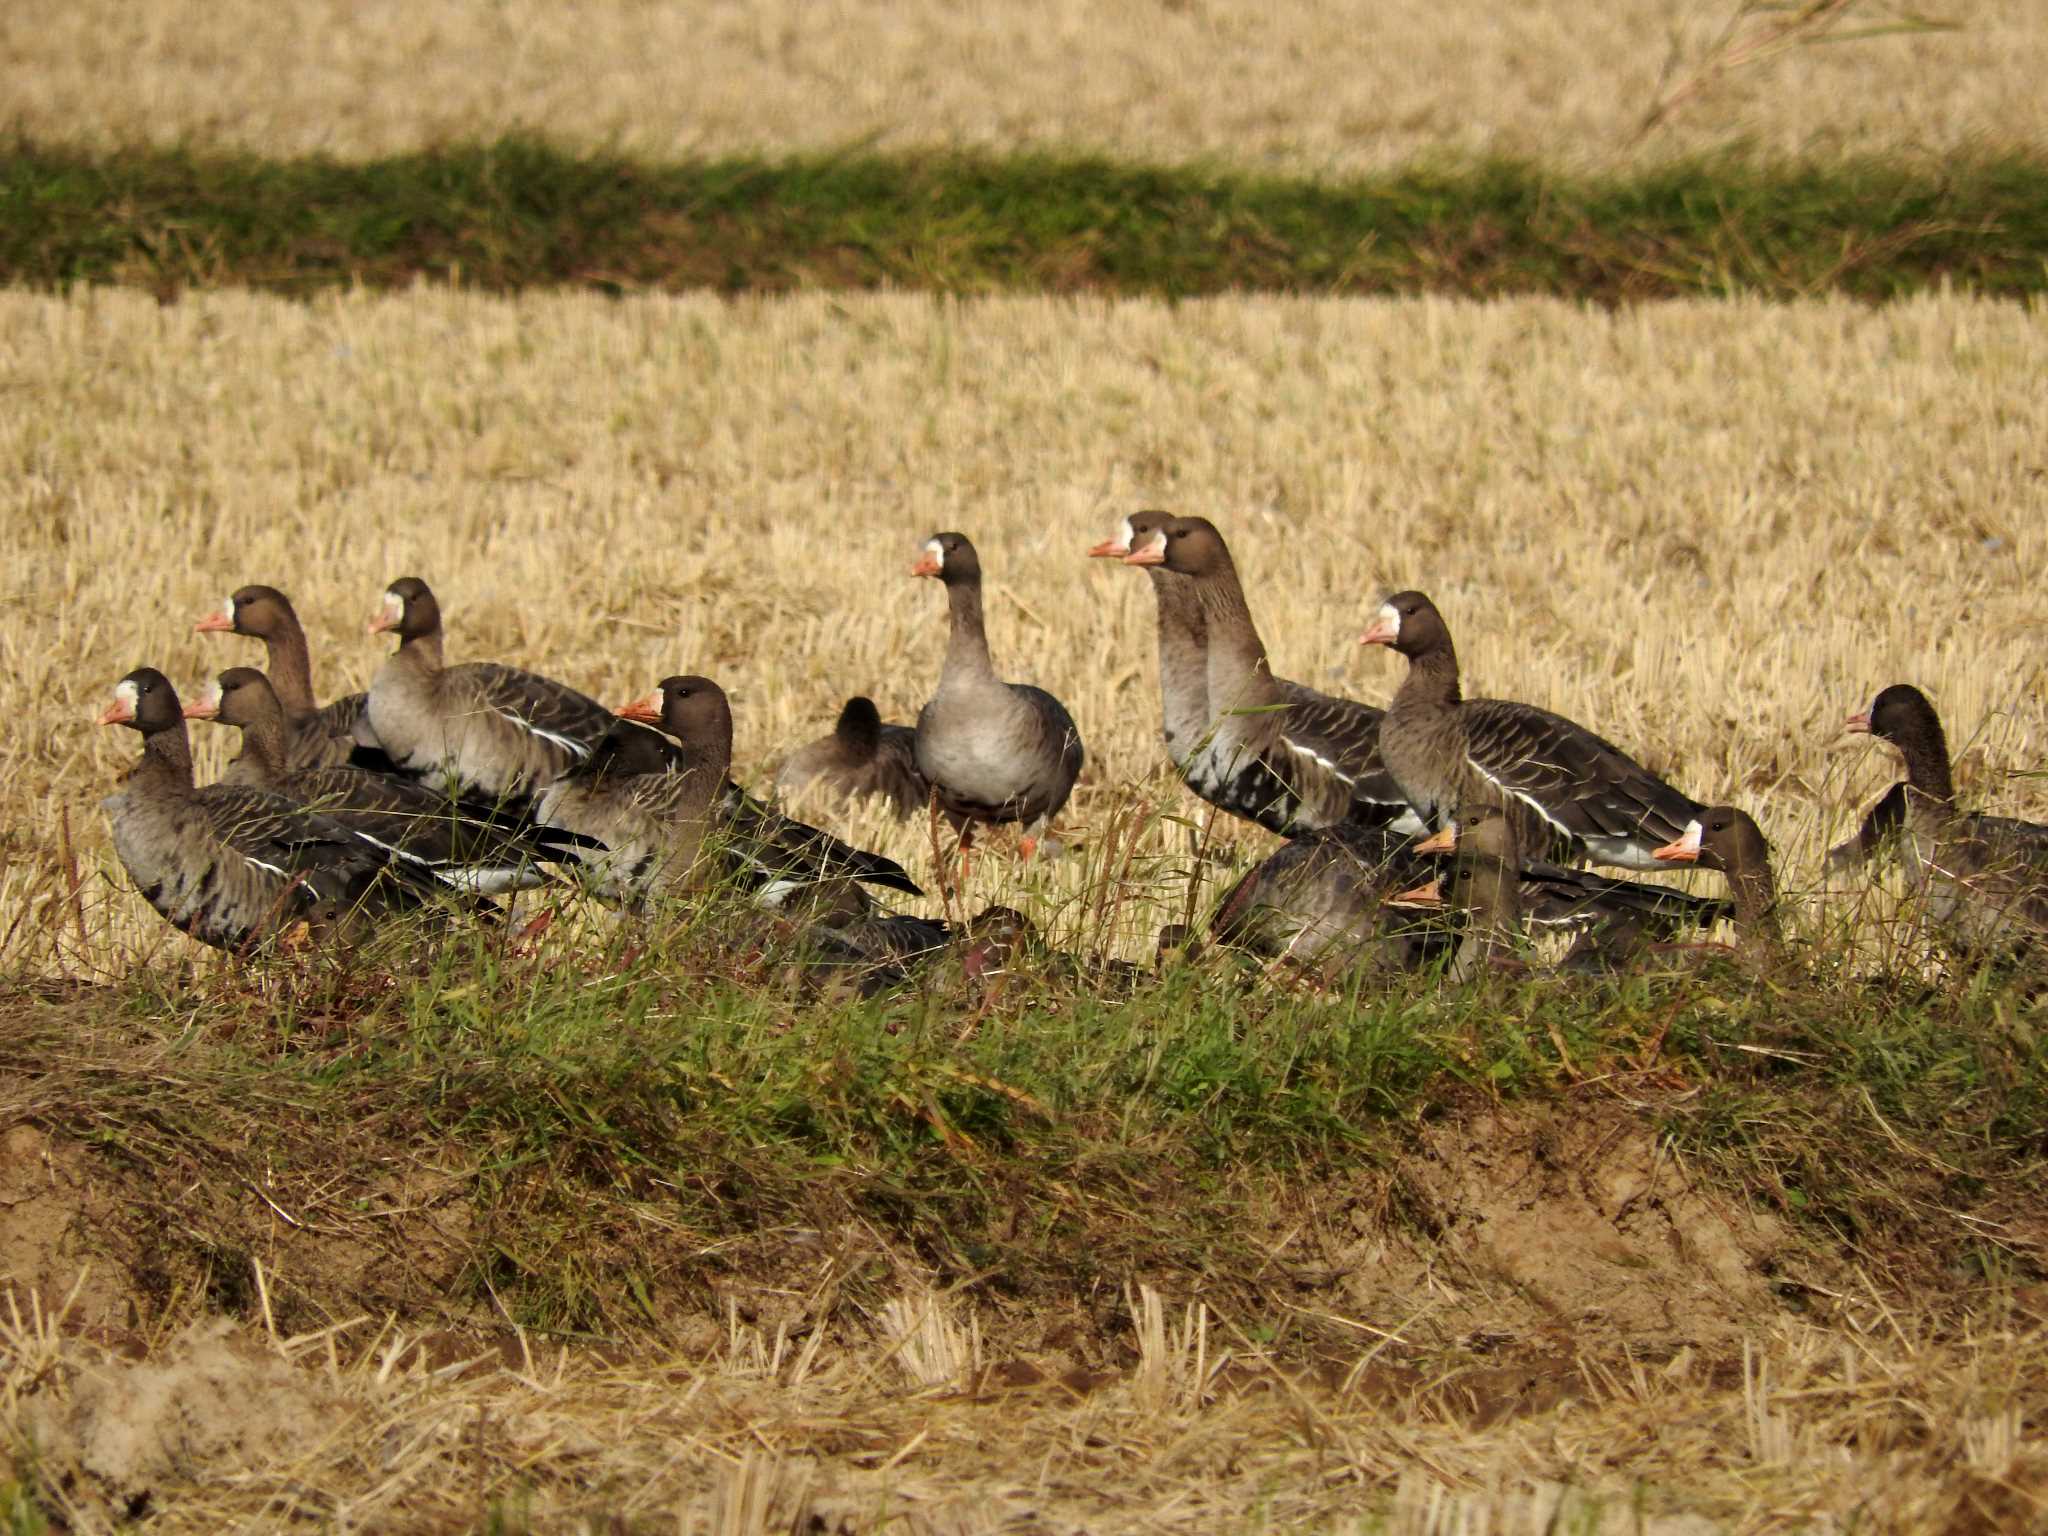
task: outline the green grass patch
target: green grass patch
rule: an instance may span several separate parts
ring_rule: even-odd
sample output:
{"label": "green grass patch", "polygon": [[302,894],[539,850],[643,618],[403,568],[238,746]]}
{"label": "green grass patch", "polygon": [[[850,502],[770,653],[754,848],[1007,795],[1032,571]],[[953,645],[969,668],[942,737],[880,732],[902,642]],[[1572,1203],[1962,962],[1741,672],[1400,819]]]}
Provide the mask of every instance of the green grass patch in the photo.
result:
{"label": "green grass patch", "polygon": [[0,281],[40,287],[109,282],[148,286],[167,297],[189,287],[244,286],[300,295],[340,285],[400,286],[424,277],[500,291],[566,286],[612,292],[709,288],[730,292],[891,287],[956,293],[1043,292],[1180,297],[1224,292],[1550,294],[1608,304],[1686,295],[1799,297],[1835,291],[1880,301],[1945,285],[2014,298],[2048,287],[2048,159],[2022,153],[1940,165],[1863,160],[1773,164],[1726,156],[1590,177],[1504,160],[1329,182],[1199,165],[1143,166],[1103,158],[866,152],[650,163],[514,138],[360,163],[148,148],[100,155],[18,141],[0,151]]}
{"label": "green grass patch", "polygon": [[1245,978],[1233,963],[1175,969],[1130,991],[1048,971],[987,995],[944,979],[866,999],[824,996],[757,957],[693,937],[681,945],[582,950],[548,964],[506,962],[488,940],[461,938],[423,956],[225,966],[0,1006],[0,1078],[37,1126],[125,1169],[120,1264],[155,1283],[155,1309],[197,1300],[247,1314],[257,1305],[249,1256],[279,1234],[304,1242],[298,1279],[270,1296],[284,1328],[321,1327],[340,1308],[503,1320],[565,1336],[628,1337],[639,1327],[712,1312],[734,1279],[819,1284],[863,1306],[890,1295],[906,1259],[945,1282],[1016,1299],[1114,1294],[1133,1275],[1171,1276],[1254,1315],[1285,1226],[1335,1202],[1401,1203],[1401,1168],[1430,1118],[1519,1103],[1629,1119],[1670,1142],[1729,1189],[1874,1273],[1958,1291],[2036,1276],[2040,1255],[2001,1236],[2022,1229],[2048,1154],[2048,1046],[2037,1007],[2004,977],[1935,991],[1820,974],[1789,982],[1733,964],[1604,982],[1512,977],[1451,989],[1417,978],[1350,994],[1312,995]]}

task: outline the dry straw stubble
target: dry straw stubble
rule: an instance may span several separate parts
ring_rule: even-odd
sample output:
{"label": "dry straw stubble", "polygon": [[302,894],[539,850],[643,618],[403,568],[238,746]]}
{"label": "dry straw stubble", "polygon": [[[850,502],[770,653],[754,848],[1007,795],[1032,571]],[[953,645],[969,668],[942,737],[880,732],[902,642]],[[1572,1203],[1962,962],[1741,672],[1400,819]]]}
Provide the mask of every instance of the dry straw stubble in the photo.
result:
{"label": "dry straw stubble", "polygon": [[[1735,0],[1639,0],[1506,6],[1487,0],[1402,5],[1269,7],[1241,0],[965,7],[939,0],[668,7],[618,0],[572,6],[456,0],[431,6],[380,3],[19,0],[0,9],[0,56],[9,59],[8,124],[53,142],[233,144],[268,154],[322,152],[353,159],[517,130],[655,156],[843,146],[1083,147],[1174,162],[1193,156],[1312,170],[1382,169],[1422,155],[1487,153],[1596,164],[1628,155],[1668,59],[1703,59],[1736,7]],[[1646,144],[1656,154],[1743,142],[1769,153],[1893,150],[1938,155],[1981,144],[2047,143],[2048,36],[2033,0],[1950,0],[1927,9],[1959,30],[1793,49],[1717,80]],[[1858,8],[1855,25],[1880,24],[1908,7],[1876,2]]]}

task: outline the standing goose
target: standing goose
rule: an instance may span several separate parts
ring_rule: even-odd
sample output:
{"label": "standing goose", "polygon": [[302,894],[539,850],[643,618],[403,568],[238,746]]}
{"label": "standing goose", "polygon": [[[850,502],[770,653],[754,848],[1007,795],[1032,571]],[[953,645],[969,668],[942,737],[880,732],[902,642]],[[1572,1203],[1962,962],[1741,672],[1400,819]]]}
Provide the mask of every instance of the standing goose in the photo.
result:
{"label": "standing goose", "polygon": [[1724,873],[1732,899],[1732,918],[1737,934],[1747,940],[1773,940],[1778,932],[1775,879],[1767,840],[1753,818],[1738,808],[1724,805],[1706,808],[1688,823],[1680,837],[1655,852],[1658,860],[1668,863],[1692,863]]}
{"label": "standing goose", "polygon": [[1447,626],[1428,596],[1411,590],[1388,599],[1360,643],[1387,645],[1409,660],[1409,671],[1389,707],[1379,732],[1382,755],[1408,801],[1430,825],[1441,825],[1468,797],[1479,803],[1494,798],[1509,810],[1526,855],[1550,845],[1563,855],[1630,869],[1656,870],[1655,850],[1674,839],[1704,808],[1648,771],[1618,748],[1577,723],[1531,705],[1499,700],[1463,700],[1457,658]]}
{"label": "standing goose", "polygon": [[[582,854],[602,894],[627,902],[702,885],[710,874],[706,861],[715,854],[717,873],[751,892],[760,905],[782,906],[793,892],[811,892],[830,883],[859,882],[922,894],[899,864],[878,855],[867,853],[765,806],[731,780],[732,722],[728,697],[715,682],[697,675],[665,678],[656,691],[619,709],[617,725],[584,763],[543,792],[535,819],[602,844],[602,852]],[[656,724],[674,744],[645,728]]]}
{"label": "standing goose", "polygon": [[[1369,827],[1398,821],[1411,831],[1420,829],[1383,764],[1379,742],[1381,711],[1274,677],[1227,546],[1206,518],[1154,516],[1132,520],[1126,563],[1179,579],[1185,586],[1159,585],[1163,691],[1170,661],[1183,680],[1175,683],[1175,710],[1188,710],[1196,694],[1189,657],[1202,655],[1201,725],[1193,730],[1182,764],[1184,780],[1204,800],[1286,836],[1351,821]],[[1170,659],[1167,642],[1169,623],[1176,633]]]}
{"label": "standing goose", "polygon": [[949,642],[937,690],[919,714],[914,745],[917,768],[931,785],[942,809],[968,832],[972,823],[1022,822],[1026,831],[1019,848],[1028,856],[1068,798],[1085,759],[1081,740],[1066,707],[1042,688],[1000,680],[991,661],[983,620],[981,571],[974,546],[963,534],[945,531],[928,539],[910,574],[939,579],[946,589],[950,620]]}
{"label": "standing goose", "polygon": [[[1169,758],[1194,788],[1190,762],[1209,731],[1206,626],[1192,579],[1157,563],[1138,562],[1150,581],[1156,601],[1163,734]],[[1149,544],[1157,531],[1173,517],[1167,512],[1147,509],[1124,518],[1116,535],[1091,547],[1089,557],[1127,560],[1135,549]]]}
{"label": "standing goose", "polygon": [[335,820],[285,798],[243,785],[194,786],[187,729],[175,690],[161,672],[145,666],[122,678],[98,724],[130,726],[143,736],[143,756],[102,804],[110,818],[115,852],[140,893],[169,923],[204,944],[234,951],[307,920],[319,928],[420,905],[423,898],[390,863],[388,854]]}
{"label": "standing goose", "polygon": [[1899,683],[1882,690],[1868,711],[1849,717],[1845,729],[1874,736],[1899,750],[1907,773],[1899,819],[1899,847],[1911,881],[1925,892],[1932,917],[1971,947],[1997,948],[2026,935],[2048,935],[2048,826],[2023,820],[1965,812],[1957,806],[1945,733],[1935,709],[1921,690]]}
{"label": "standing goose", "polygon": [[880,795],[897,818],[908,817],[925,809],[930,789],[915,762],[915,729],[882,721],[873,701],[861,695],[847,699],[831,733],[792,752],[775,775],[778,796],[793,797],[813,788],[835,802],[872,795]]}
{"label": "standing goose", "polygon": [[[262,639],[267,651],[266,668],[284,712],[286,761],[294,769],[346,764],[359,752],[375,747],[365,717],[366,693],[348,694],[323,707],[316,703],[311,684],[309,651],[304,631],[289,600],[277,589],[260,584],[240,587],[214,612],[199,619],[193,628],[200,633],[232,633]],[[236,763],[223,775],[226,783],[253,783]]]}
{"label": "standing goose", "polygon": [[240,729],[243,749],[233,766],[241,775],[231,780],[310,806],[412,866],[456,889],[488,894],[535,887],[546,882],[540,864],[563,856],[529,829],[488,816],[410,779],[348,766],[293,767],[289,759],[287,717],[269,679],[253,668],[226,669],[184,712],[184,718],[213,720]]}
{"label": "standing goose", "polygon": [[427,584],[408,576],[392,583],[368,628],[370,633],[396,632],[401,644],[376,674],[368,694],[367,715],[377,739],[400,771],[425,779],[431,786],[489,801],[514,801],[537,795],[575,763],[585,760],[613,723],[613,716],[595,701],[558,682],[512,667],[485,662],[444,665],[441,613]]}

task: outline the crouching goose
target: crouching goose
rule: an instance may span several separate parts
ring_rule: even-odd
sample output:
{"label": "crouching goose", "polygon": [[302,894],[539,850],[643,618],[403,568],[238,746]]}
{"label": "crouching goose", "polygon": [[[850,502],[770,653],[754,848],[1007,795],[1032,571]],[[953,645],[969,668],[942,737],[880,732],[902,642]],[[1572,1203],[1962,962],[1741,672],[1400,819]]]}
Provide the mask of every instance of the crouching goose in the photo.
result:
{"label": "crouching goose", "polygon": [[946,589],[950,621],[949,642],[936,692],[919,714],[914,743],[916,766],[933,788],[941,808],[968,832],[972,823],[1022,822],[1026,833],[1019,846],[1027,857],[1068,798],[1084,762],[1083,745],[1070,714],[1056,698],[1038,687],[1000,680],[991,661],[983,619],[981,571],[974,546],[963,534],[948,532],[934,535],[925,544],[910,574],[939,579]]}
{"label": "crouching goose", "polygon": [[1448,883],[1441,877],[1396,899],[1410,906],[1447,905],[1469,910],[1467,932],[1481,935],[1481,945],[1468,947],[1454,973],[1469,974],[1519,924],[1536,931],[1576,935],[1573,946],[1559,963],[1566,971],[1616,970],[1651,944],[1673,940],[1685,929],[1708,927],[1733,911],[1728,901],[1695,896],[1669,886],[1601,876],[1543,861],[1520,860],[1513,891],[1506,889],[1504,871],[1515,862],[1512,822],[1497,804],[1473,807],[1432,837],[1415,844],[1414,854],[1452,854],[1452,877]]}
{"label": "crouching goose", "polygon": [[546,883],[541,864],[564,857],[558,837],[495,813],[495,808],[468,806],[410,779],[348,766],[294,767],[289,761],[287,717],[269,679],[253,668],[226,669],[184,712],[185,718],[213,720],[240,729],[243,749],[232,766],[240,776],[222,781],[249,785],[307,805],[453,888],[489,895]]}
{"label": "crouching goose", "polygon": [[1551,847],[1560,855],[1631,869],[1656,870],[1655,850],[1676,838],[1703,807],[1641,766],[1619,748],[1573,721],[1530,705],[1493,699],[1463,700],[1452,636],[1429,597],[1409,590],[1387,600],[1360,643],[1387,645],[1409,661],[1409,669],[1380,726],[1380,752],[1410,805],[1434,827],[1453,817],[1461,803],[1497,800],[1507,811],[1526,858]]}
{"label": "crouching goose", "polygon": [[144,752],[116,792],[101,801],[110,818],[115,852],[140,893],[170,923],[201,943],[233,951],[308,920],[318,927],[418,907],[425,897],[386,852],[337,821],[283,797],[243,785],[194,786],[187,729],[176,691],[159,670],[144,667],[123,677],[97,723],[126,725],[142,734]]}
{"label": "crouching goose", "polygon": [[1389,896],[1426,875],[1428,865],[1415,856],[1405,835],[1387,828],[1341,823],[1291,839],[1241,877],[1219,904],[1209,923],[1209,934],[1217,943],[1271,960],[1284,959],[1311,966],[1327,977],[1349,970],[1366,972],[1411,969],[1425,958],[1440,936],[1387,904]]}
{"label": "crouching goose", "polygon": [[[762,804],[729,778],[732,744],[731,706],[723,690],[708,677],[676,676],[664,679],[656,691],[619,709],[617,726],[601,740],[589,760],[544,790],[535,813],[539,823],[590,838],[602,848],[580,854],[601,894],[633,905],[661,893],[678,893],[725,879],[750,892],[762,905],[783,905],[795,891],[814,892],[829,882],[873,884],[921,895],[900,864],[860,850]],[[651,723],[674,742],[646,729]]]}
{"label": "crouching goose", "polygon": [[1882,740],[1900,752],[1907,774],[1898,809],[1898,844],[1910,880],[1926,894],[1930,915],[1967,947],[1997,949],[2017,940],[2048,935],[2048,826],[2024,820],[1965,812],[1957,804],[1945,733],[1933,705],[1919,689],[1899,683],[1882,690],[1868,710],[1848,718],[1845,729]]}
{"label": "crouching goose", "polygon": [[[1422,830],[1381,758],[1379,709],[1274,677],[1229,551],[1219,531],[1206,519],[1141,512],[1126,522],[1124,562],[1150,571],[1159,607],[1162,692],[1167,701],[1169,747],[1187,743],[1176,760],[1185,781],[1200,798],[1286,836],[1351,821],[1369,827],[1399,821],[1405,830]],[[1094,551],[1113,552],[1115,542]]]}
{"label": "crouching goose", "polygon": [[1732,920],[1738,936],[1746,941],[1775,941],[1778,931],[1776,884],[1768,843],[1754,819],[1738,808],[1724,805],[1706,808],[1689,822],[1679,838],[1656,851],[1656,858],[1665,863],[1692,863],[1724,873],[1732,903]]}
{"label": "crouching goose", "polygon": [[835,802],[879,794],[894,814],[901,819],[924,810],[930,790],[915,761],[915,729],[882,721],[873,701],[861,695],[847,699],[831,733],[792,752],[777,772],[775,783],[778,796],[791,797],[814,791]]}
{"label": "crouching goose", "polygon": [[423,778],[430,786],[488,801],[518,801],[538,794],[575,763],[585,760],[613,723],[613,716],[594,700],[558,682],[513,667],[485,662],[444,665],[441,612],[430,588],[415,577],[392,582],[368,633],[396,632],[400,645],[375,675],[367,697],[367,715],[376,739],[401,772]]}
{"label": "crouching goose", "polygon": [[[284,710],[286,763],[292,769],[345,764],[362,754],[375,754],[375,740],[365,717],[366,693],[348,694],[323,707],[317,704],[312,690],[309,651],[304,631],[288,598],[272,586],[250,585],[239,588],[214,612],[196,621],[195,632],[230,633],[262,639],[267,653],[266,669]],[[233,764],[223,779],[232,783],[254,783]]]}

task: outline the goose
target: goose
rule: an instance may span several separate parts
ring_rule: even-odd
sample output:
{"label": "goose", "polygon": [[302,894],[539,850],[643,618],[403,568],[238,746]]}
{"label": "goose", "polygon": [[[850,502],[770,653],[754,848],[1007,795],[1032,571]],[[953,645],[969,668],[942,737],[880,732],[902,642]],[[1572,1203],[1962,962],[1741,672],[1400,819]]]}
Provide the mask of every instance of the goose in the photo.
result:
{"label": "goose", "polygon": [[[1441,877],[1396,899],[1410,906],[1444,905],[1475,908],[1482,926],[1494,934],[1518,921],[1538,931],[1576,934],[1572,948],[1560,962],[1560,969],[1575,971],[1614,970],[1650,944],[1673,940],[1686,928],[1705,928],[1734,911],[1729,901],[1695,896],[1668,886],[1606,877],[1544,861],[1519,860],[1518,884],[1511,900],[1499,887],[1500,873],[1513,859],[1513,823],[1497,803],[1471,807],[1436,834],[1414,845],[1415,854],[1453,854],[1453,880],[1448,891]],[[1468,975],[1484,956],[1475,951],[1462,971]],[[1459,853],[1465,858],[1460,886]]]}
{"label": "goose", "polygon": [[1894,684],[1879,693],[1868,710],[1849,717],[1844,728],[1884,741],[1901,753],[1907,776],[1899,795],[1898,844],[1911,881],[1925,893],[1931,917],[1969,947],[2002,948],[2015,939],[2048,935],[2048,826],[2024,820],[1965,812],[1957,806],[1945,732],[1930,699],[1912,684]]}
{"label": "goose", "polygon": [[[1157,563],[1138,562],[1151,582],[1156,602],[1163,736],[1170,760],[1183,775],[1210,728],[1206,649],[1206,625],[1192,579]],[[1089,557],[1127,560],[1136,548],[1150,543],[1155,532],[1171,519],[1172,513],[1146,508],[1123,519],[1117,534],[1092,546]]]}
{"label": "goose", "polygon": [[919,896],[922,891],[896,862],[851,846],[766,806],[729,778],[733,723],[728,696],[711,678],[678,675],[664,679],[652,693],[619,708],[616,727],[600,740],[589,759],[544,791],[535,812],[540,824],[574,833],[602,846],[578,856],[589,866],[600,894],[636,905],[650,895],[702,887],[714,872],[752,893],[757,904],[779,908],[799,891],[814,899],[827,885],[844,888],[844,900],[856,884],[871,884]]}
{"label": "goose", "polygon": [[400,771],[424,779],[431,787],[489,801],[518,801],[537,795],[571,766],[586,759],[614,722],[611,714],[593,700],[561,683],[512,667],[485,662],[444,665],[441,612],[433,593],[422,580],[406,577],[392,583],[368,629],[372,635],[395,631],[400,645],[375,675],[367,697],[367,715],[375,737]]}
{"label": "goose", "polygon": [[915,729],[882,721],[874,701],[861,695],[847,699],[831,733],[796,750],[783,763],[774,780],[779,798],[816,792],[835,802],[871,795],[880,795],[895,816],[902,819],[925,809],[930,790],[915,761]]}
{"label": "goose", "polygon": [[117,856],[140,894],[167,922],[201,943],[232,951],[283,933],[303,921],[322,931],[422,904],[423,894],[386,852],[337,821],[283,797],[244,785],[194,786],[188,734],[176,690],[159,670],[143,666],[122,677],[97,724],[127,726],[142,735],[142,757],[104,801]]}
{"label": "goose", "polygon": [[253,668],[229,668],[184,710],[184,718],[210,720],[240,729],[243,747],[233,766],[241,775],[231,780],[305,804],[453,888],[484,894],[532,888],[547,882],[541,864],[564,857],[557,838],[451,799],[411,779],[349,766],[292,767],[289,756],[287,716],[269,678]]}
{"label": "goose", "polygon": [[1379,739],[1381,710],[1274,677],[1226,543],[1208,519],[1152,514],[1130,520],[1124,562],[1172,579],[1154,587],[1160,604],[1162,692],[1174,671],[1172,713],[1191,719],[1196,712],[1192,657],[1201,654],[1200,725],[1169,726],[1169,737],[1189,743],[1180,763],[1186,784],[1209,803],[1286,836],[1348,822],[1369,826],[1398,822],[1407,831],[1423,830],[1382,761]]}
{"label": "goose", "polygon": [[1573,721],[1530,705],[1491,699],[1463,701],[1456,654],[1447,626],[1429,597],[1409,590],[1387,600],[1360,643],[1387,645],[1409,661],[1409,670],[1387,711],[1379,733],[1382,756],[1409,803],[1431,826],[1441,826],[1465,800],[1495,800],[1507,808],[1526,855],[1551,847],[1560,856],[1636,870],[1656,870],[1655,850],[1673,840],[1705,808],[1648,771],[1617,747]]}
{"label": "goose", "polygon": [[1291,839],[1245,873],[1222,899],[1209,922],[1209,935],[1216,943],[1272,960],[1287,959],[1331,973],[1349,969],[1376,971],[1411,969],[1423,960],[1437,935],[1386,906],[1388,897],[1426,874],[1427,865],[1413,854],[1409,837],[1392,829],[1341,822]]}
{"label": "goose", "polygon": [[974,823],[1022,823],[1026,831],[1019,848],[1028,857],[1068,798],[1085,760],[1081,738],[1066,707],[1037,686],[1001,681],[991,660],[983,621],[981,568],[973,545],[963,533],[943,532],[928,538],[910,574],[939,580],[946,590],[950,622],[949,641],[937,689],[919,713],[914,744],[916,765],[932,787],[941,808],[961,827],[964,842]]}
{"label": "goose", "polygon": [[1754,819],[1737,807],[1723,805],[1704,808],[1699,816],[1690,820],[1677,840],[1656,850],[1656,857],[1664,863],[1692,863],[1724,873],[1733,903],[1729,914],[1738,935],[1746,940],[1775,939],[1778,930],[1776,885],[1768,842]]}
{"label": "goose", "polygon": [[[365,717],[366,693],[343,695],[324,707],[317,704],[312,690],[309,652],[305,634],[291,602],[281,591],[267,585],[247,585],[236,590],[213,612],[196,621],[195,632],[237,634],[262,639],[267,653],[267,670],[284,710],[286,761],[293,768],[341,765],[376,753],[376,742]],[[252,782],[233,764],[223,778],[230,783]]]}

